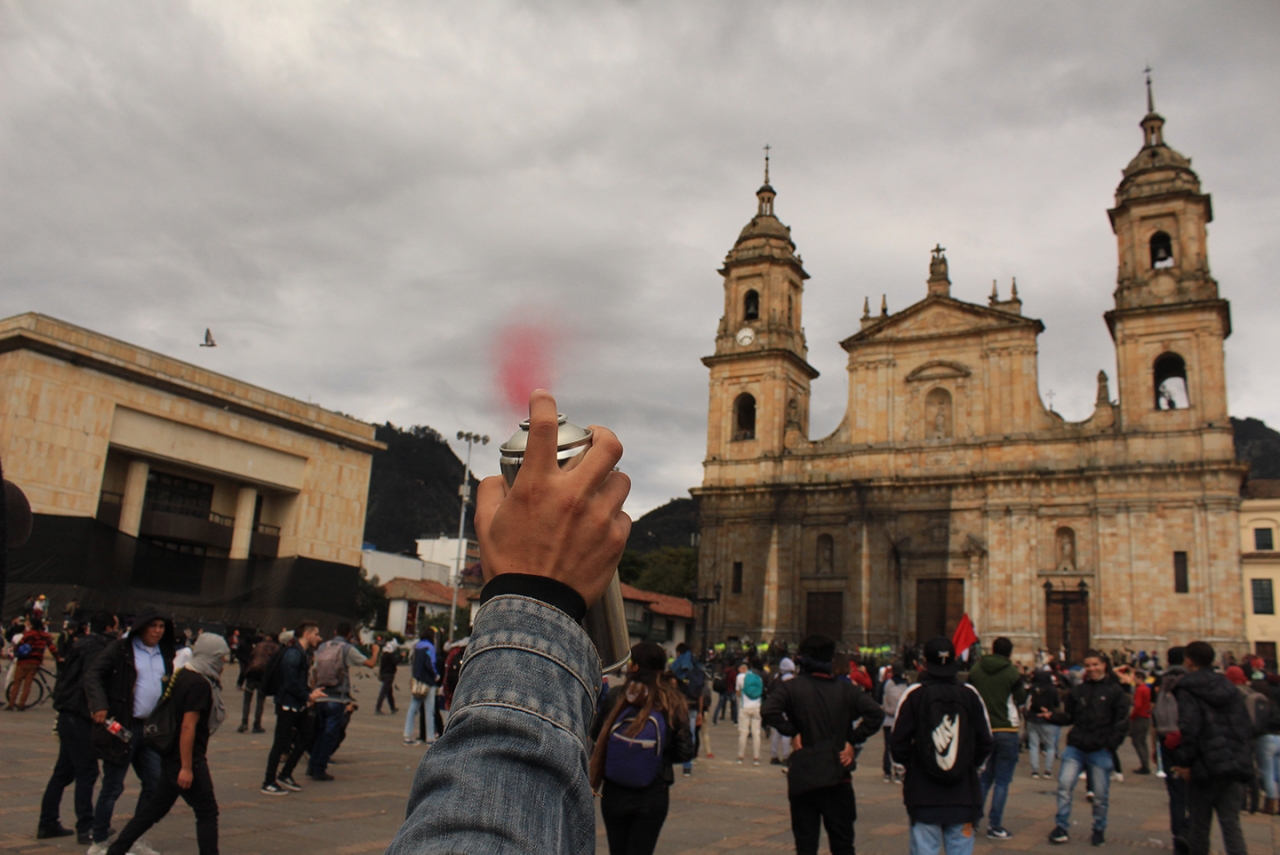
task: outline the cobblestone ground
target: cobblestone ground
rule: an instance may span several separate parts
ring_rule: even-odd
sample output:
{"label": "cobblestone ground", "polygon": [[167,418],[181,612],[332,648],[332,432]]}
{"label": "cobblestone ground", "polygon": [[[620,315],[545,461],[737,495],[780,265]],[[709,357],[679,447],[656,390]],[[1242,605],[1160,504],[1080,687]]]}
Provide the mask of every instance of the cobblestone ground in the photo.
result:
{"label": "cobblestone ground", "polygon": [[[402,745],[403,715],[373,715],[377,682],[371,678],[357,681],[362,708],[354,717],[346,739],[330,770],[338,780],[317,784],[298,776],[304,792],[273,798],[258,793],[270,735],[237,734],[235,717],[211,740],[210,763],[220,804],[221,849],[224,853],[286,855],[355,855],[383,850],[402,820],[407,790],[424,748]],[[773,853],[793,850],[783,774],[769,763],[767,742],[762,767],[736,766],[736,729],[727,722],[708,729],[715,758],[699,758],[692,779],[678,777],[672,792],[671,812],[658,847],[658,853]],[[0,712],[0,854],[57,855],[84,851],[73,842],[35,840],[40,797],[57,754],[53,712],[47,705],[22,713]],[[1025,753],[1011,792],[1004,822],[1014,836],[1006,841],[977,840],[976,851],[982,855],[1000,851],[1092,851],[1087,842],[1089,807],[1078,787],[1071,843],[1060,847],[1047,844],[1056,799],[1050,782],[1031,779]],[[1106,853],[1170,850],[1163,780],[1127,774],[1125,782],[1113,785]],[[859,814],[856,831],[861,854],[905,853],[907,824],[899,787],[883,783],[878,769],[882,744],[878,738],[871,743],[854,778]],[[181,801],[166,819],[146,837],[164,855],[195,852],[194,818]],[[1251,855],[1280,852],[1280,818],[1241,816]],[[122,827],[137,800],[137,782],[131,777],[118,805],[114,826]],[[73,824],[70,787],[63,801],[63,824]],[[239,696],[228,692],[229,715],[239,717]],[[1133,751],[1126,746],[1121,756],[1126,765],[1133,762]],[[598,822],[600,852],[606,852],[602,824]],[[1214,851],[1222,850],[1215,827]],[[263,726],[272,729],[269,710]],[[232,668],[226,684],[235,683]]]}

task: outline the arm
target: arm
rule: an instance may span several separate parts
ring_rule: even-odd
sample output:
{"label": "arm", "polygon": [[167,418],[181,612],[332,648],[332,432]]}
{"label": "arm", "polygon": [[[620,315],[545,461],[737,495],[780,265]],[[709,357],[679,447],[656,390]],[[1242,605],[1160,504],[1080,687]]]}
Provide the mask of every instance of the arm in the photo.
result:
{"label": "arm", "polygon": [[870,693],[865,691],[857,691],[854,702],[854,709],[855,717],[860,720],[859,726],[854,730],[851,719],[848,742],[855,745],[863,743],[876,734],[880,732],[885,715],[882,709],[875,701]]}
{"label": "arm", "polygon": [[762,723],[776,730],[784,736],[794,736],[799,732],[794,722],[790,720],[788,713],[790,709],[790,684],[792,680],[781,684],[765,698],[761,708]]}
{"label": "arm", "polygon": [[893,761],[909,769],[912,758],[915,735],[916,720],[918,716],[919,683],[909,687],[899,700],[894,727],[890,735],[889,746]]}
{"label": "arm", "polygon": [[177,780],[178,786],[182,789],[188,789],[193,783],[193,758],[196,729],[201,713],[197,711],[188,711],[183,714],[179,739],[179,750],[181,766]]}
{"label": "arm", "polygon": [[1131,708],[1131,697],[1127,692],[1116,693],[1112,701],[1112,712],[1109,746],[1113,751],[1119,748],[1124,742],[1128,734]]}
{"label": "arm", "polygon": [[994,737],[990,727],[990,723],[986,708],[985,702],[975,688],[971,686],[972,694],[970,701],[970,717],[973,722],[975,741],[973,765],[977,767],[984,763],[994,749]]}
{"label": "arm", "polygon": [[1028,697],[1028,692],[1025,681],[1020,675],[1011,686],[1011,695],[1016,706],[1022,708]]}
{"label": "arm", "polygon": [[693,736],[686,722],[678,722],[671,734],[671,750],[670,759],[672,763],[685,763],[695,758]]}
{"label": "arm", "polygon": [[[595,844],[594,802],[587,776],[586,733],[600,683],[599,656],[577,621],[608,586],[625,545],[631,521],[620,509],[629,489],[628,477],[614,470],[622,449],[610,430],[594,427],[593,443],[572,468],[560,469],[556,462],[557,406],[549,394],[538,390],[531,398],[529,438],[523,467],[509,490],[499,477],[484,479],[477,495],[476,528],[487,582],[455,694],[449,728],[421,761],[410,793],[406,820],[387,851],[391,855],[443,852],[528,852],[591,851]],[[501,811],[477,811],[481,804],[502,804]]]}
{"label": "arm", "polygon": [[1064,726],[1073,724],[1077,704],[1076,699],[1076,695],[1074,691],[1068,693],[1063,703],[1063,709],[1054,711],[1046,710],[1041,713],[1041,717],[1050,723],[1055,725]]}
{"label": "arm", "polygon": [[84,688],[90,713],[94,721],[100,724],[105,721],[108,711],[108,700],[105,688],[118,655],[118,646],[124,642],[117,640],[108,645],[94,660],[89,666],[84,676]]}

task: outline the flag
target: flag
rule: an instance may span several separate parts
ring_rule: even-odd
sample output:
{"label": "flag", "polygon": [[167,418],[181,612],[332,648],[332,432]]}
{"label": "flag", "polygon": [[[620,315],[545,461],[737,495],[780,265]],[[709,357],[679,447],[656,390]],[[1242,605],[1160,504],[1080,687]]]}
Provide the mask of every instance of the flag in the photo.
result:
{"label": "flag", "polygon": [[970,647],[979,640],[969,617],[966,612],[962,617],[953,636],[952,643],[957,655],[967,663]]}

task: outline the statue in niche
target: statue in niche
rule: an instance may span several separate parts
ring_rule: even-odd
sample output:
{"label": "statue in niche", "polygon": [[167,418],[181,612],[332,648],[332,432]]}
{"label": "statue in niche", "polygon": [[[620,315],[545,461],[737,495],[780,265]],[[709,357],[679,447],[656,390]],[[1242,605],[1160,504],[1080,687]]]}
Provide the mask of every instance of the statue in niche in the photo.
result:
{"label": "statue in niche", "polygon": [[1076,569],[1075,533],[1071,528],[1063,527],[1058,530],[1056,535],[1057,557],[1057,565],[1059,570],[1063,572],[1070,572]]}
{"label": "statue in niche", "polygon": [[926,418],[926,434],[929,439],[943,439],[952,436],[952,426],[951,395],[946,389],[936,388],[929,392],[926,398],[925,414]]}
{"label": "statue in niche", "polygon": [[798,429],[801,427],[800,420],[800,413],[798,399],[793,396],[789,401],[787,408],[786,421],[786,429]]}

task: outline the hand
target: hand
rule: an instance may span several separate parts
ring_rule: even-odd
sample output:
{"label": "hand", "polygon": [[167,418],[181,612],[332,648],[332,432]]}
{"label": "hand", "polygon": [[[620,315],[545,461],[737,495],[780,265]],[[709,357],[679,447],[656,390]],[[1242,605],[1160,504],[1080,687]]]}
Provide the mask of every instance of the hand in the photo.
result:
{"label": "hand", "polygon": [[309,694],[309,701],[313,703],[326,696],[326,693],[323,688],[316,688]]}
{"label": "hand", "polygon": [[839,758],[843,766],[848,767],[852,766],[854,762],[855,754],[854,746],[847,742],[839,754]]}
{"label": "hand", "polygon": [[98,724],[104,724],[108,715],[108,710],[100,710],[92,713],[92,720]]}
{"label": "hand", "polygon": [[180,788],[184,790],[188,789],[192,786],[193,780],[193,773],[191,769],[184,767],[179,771],[177,783]]}
{"label": "hand", "polygon": [[802,740],[800,735],[796,733],[791,739],[792,750],[794,751],[802,748]]}
{"label": "hand", "polygon": [[537,390],[530,396],[530,430],[523,464],[512,488],[499,475],[484,479],[478,488],[475,524],[486,581],[500,574],[515,573],[545,576],[569,585],[581,595],[588,606],[598,600],[611,580],[626,543],[632,521],[621,509],[630,489],[629,477],[613,469],[622,455],[622,446],[612,431],[593,425],[593,443],[571,468],[561,469],[556,462],[557,412],[555,399],[546,390]]}
{"label": "hand", "polygon": [[1185,781],[1191,781],[1191,776],[1190,769],[1187,767],[1178,767],[1174,766],[1172,770],[1173,774]]}
{"label": "hand", "polygon": [[695,722],[695,726],[699,728],[703,726],[704,720],[704,715],[700,712],[696,717]]}
{"label": "hand", "polygon": [[1052,713],[1049,709],[1040,710],[1039,717],[1046,720],[1050,719],[1052,717]]}

